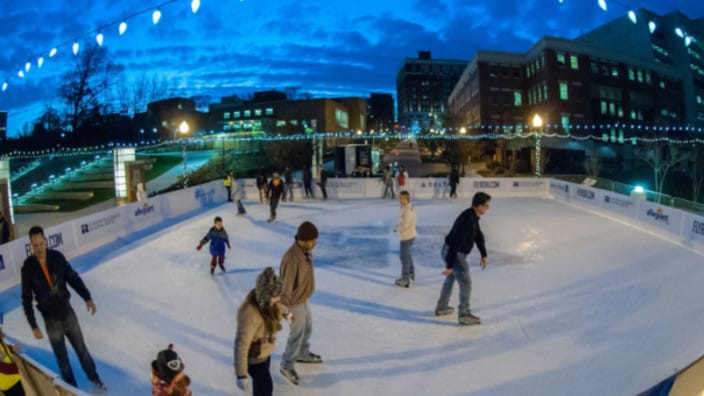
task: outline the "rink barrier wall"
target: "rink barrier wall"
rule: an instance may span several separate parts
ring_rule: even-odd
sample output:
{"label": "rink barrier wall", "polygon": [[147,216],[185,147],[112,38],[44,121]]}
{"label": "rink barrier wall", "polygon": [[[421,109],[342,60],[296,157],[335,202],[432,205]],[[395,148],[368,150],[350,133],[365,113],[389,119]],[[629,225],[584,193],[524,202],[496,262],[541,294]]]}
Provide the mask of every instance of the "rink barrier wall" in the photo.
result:
{"label": "rink barrier wall", "polygon": [[626,222],[682,244],[704,255],[704,217],[662,204],[609,191],[597,189],[586,185],[551,179],[549,189],[549,195],[555,199],[588,209],[609,214]]}

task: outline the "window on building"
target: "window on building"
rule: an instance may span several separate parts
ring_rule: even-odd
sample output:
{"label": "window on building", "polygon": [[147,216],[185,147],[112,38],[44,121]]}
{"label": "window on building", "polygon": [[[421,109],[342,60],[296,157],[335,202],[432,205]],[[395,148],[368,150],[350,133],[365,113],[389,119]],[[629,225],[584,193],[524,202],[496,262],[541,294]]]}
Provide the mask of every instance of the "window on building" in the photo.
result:
{"label": "window on building", "polygon": [[631,81],[635,80],[635,73],[632,67],[629,66],[628,69],[628,77]]}
{"label": "window on building", "polygon": [[611,68],[611,76],[613,77],[617,77],[619,76],[618,67],[616,65],[612,65]]}
{"label": "window on building", "polygon": [[274,114],[274,112],[273,108],[266,108],[265,111],[265,115],[270,116]]}
{"label": "window on building", "polygon": [[665,89],[666,87],[666,83],[664,81],[660,81],[659,85],[661,89]]}
{"label": "window on building", "polygon": [[601,114],[604,115],[607,113],[608,109],[608,104],[606,101],[602,100],[600,103],[601,107]]}
{"label": "window on building", "polygon": [[631,110],[630,114],[630,118],[633,119],[637,119],[637,114],[635,110]]}
{"label": "window on building", "polygon": [[339,126],[345,129],[349,128],[349,116],[347,112],[347,111],[340,109],[336,109],[335,112],[336,121]]}
{"label": "window on building", "polygon": [[569,99],[568,92],[568,83],[566,82],[560,82],[559,85],[560,99],[563,100],[567,100]]}
{"label": "window on building", "polygon": [[240,118],[241,116],[241,112],[239,111],[234,111],[233,114],[233,118]]}
{"label": "window on building", "polygon": [[289,121],[290,124],[294,126],[297,126],[298,125],[298,121],[299,120],[293,119]]}
{"label": "window on building", "polygon": [[519,91],[514,91],[514,106],[522,106],[522,93]]}
{"label": "window on building", "polygon": [[564,53],[560,52],[556,52],[556,60],[559,65],[565,65],[566,63],[566,58]]}
{"label": "window on building", "polygon": [[599,72],[599,65],[595,62],[591,62],[590,64],[591,68],[591,72],[594,74],[598,74]]}
{"label": "window on building", "polygon": [[617,116],[622,118],[624,115],[623,107],[620,105],[618,105],[617,110]]}
{"label": "window on building", "polygon": [[637,80],[639,83],[643,83],[644,82],[643,73],[641,70],[637,70]]}
{"label": "window on building", "polygon": [[543,89],[543,94],[544,100],[548,101],[548,94],[547,83],[543,83],[542,87]]}
{"label": "window on building", "polygon": [[527,78],[531,78],[532,74],[532,63],[530,63],[526,68],[526,76]]}
{"label": "window on building", "polygon": [[570,132],[570,116],[568,115],[562,115],[561,118],[561,125],[565,132],[565,134],[569,134]]}
{"label": "window on building", "polygon": [[645,74],[645,80],[648,85],[652,85],[652,81],[650,72],[648,71],[646,71]]}
{"label": "window on building", "polygon": [[579,69],[578,56],[574,55],[571,55],[570,58],[570,65],[571,69],[576,70],[578,70]]}
{"label": "window on building", "polygon": [[244,110],[244,117],[251,117],[251,110]]}
{"label": "window on building", "polygon": [[255,116],[262,116],[262,110],[260,109],[255,109],[254,112]]}
{"label": "window on building", "polygon": [[497,66],[493,65],[490,65],[489,70],[489,75],[491,78],[495,78],[497,75]]}
{"label": "window on building", "polygon": [[544,55],[541,55],[538,61],[539,61],[539,68],[541,69],[545,67],[545,62]]}
{"label": "window on building", "polygon": [[286,121],[284,120],[277,120],[276,123],[276,127],[285,127],[286,125]]}
{"label": "window on building", "polygon": [[231,113],[229,112],[224,112],[223,118],[227,120],[230,119]]}
{"label": "window on building", "polygon": [[614,102],[609,102],[609,115],[614,116],[615,116],[616,112],[616,107]]}

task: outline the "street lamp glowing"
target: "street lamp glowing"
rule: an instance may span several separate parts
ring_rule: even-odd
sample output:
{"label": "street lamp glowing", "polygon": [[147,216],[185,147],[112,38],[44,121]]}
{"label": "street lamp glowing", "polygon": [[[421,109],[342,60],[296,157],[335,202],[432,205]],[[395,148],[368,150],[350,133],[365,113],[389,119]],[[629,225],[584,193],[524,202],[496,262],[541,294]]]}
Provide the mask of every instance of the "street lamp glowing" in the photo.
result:
{"label": "street lamp glowing", "polygon": [[467,133],[467,129],[464,127],[463,126],[460,130],[460,134],[465,134]]}
{"label": "street lamp glowing", "polygon": [[538,128],[542,127],[543,125],[543,121],[541,117],[537,114],[533,117],[532,122],[533,127]]}
{"label": "street lamp glowing", "polygon": [[183,121],[179,126],[179,132],[182,134],[186,134],[188,133],[190,129],[188,123],[185,121]]}

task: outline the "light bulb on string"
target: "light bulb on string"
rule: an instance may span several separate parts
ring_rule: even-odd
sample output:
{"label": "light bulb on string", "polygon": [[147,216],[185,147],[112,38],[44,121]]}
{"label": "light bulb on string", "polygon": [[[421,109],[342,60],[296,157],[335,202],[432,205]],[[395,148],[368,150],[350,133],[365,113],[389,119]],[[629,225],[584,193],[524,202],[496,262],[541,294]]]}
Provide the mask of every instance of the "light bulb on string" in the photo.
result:
{"label": "light bulb on string", "polygon": [[37,61],[37,64],[38,68],[41,68],[44,62],[44,58],[40,56]]}
{"label": "light bulb on string", "polygon": [[2,85],[2,92],[6,91],[7,87],[8,87],[8,83],[6,82],[5,81]]}
{"label": "light bulb on string", "polygon": [[157,9],[153,12],[152,16],[152,20],[154,25],[156,25],[159,21],[161,17],[161,11],[158,9]]}
{"label": "light bulb on string", "polygon": [[125,32],[127,28],[127,24],[126,21],[124,21],[120,23],[119,28],[119,35],[123,35]]}
{"label": "light bulb on string", "polygon": [[607,5],[605,0],[598,0],[598,4],[601,9],[605,11],[607,11]]}
{"label": "light bulb on string", "polygon": [[103,46],[104,36],[101,32],[97,32],[99,33],[96,36],[96,41],[99,46]]}
{"label": "light bulb on string", "polygon": [[675,27],[675,32],[679,37],[684,38],[684,32],[681,28],[677,27],[676,29]]}
{"label": "light bulb on string", "polygon": [[628,13],[628,17],[631,21],[632,23],[636,24],[637,22],[637,18],[636,14],[633,10],[629,10]]}
{"label": "light bulb on string", "polygon": [[55,56],[57,52],[57,48],[53,48],[50,50],[49,57],[51,57]]}
{"label": "light bulb on string", "polygon": [[656,23],[653,21],[649,21],[648,25],[650,33],[652,34],[655,31],[656,27]]}
{"label": "light bulb on string", "polygon": [[692,40],[691,36],[686,36],[685,39],[685,46],[688,47],[691,45],[692,41]]}
{"label": "light bulb on string", "polygon": [[17,74],[19,76],[17,77],[24,78],[25,76],[25,75],[23,71],[23,70],[20,69]]}
{"label": "light bulb on string", "polygon": [[28,59],[25,65],[25,71],[28,73],[30,71],[31,67],[31,63],[29,59]]}
{"label": "light bulb on string", "polygon": [[200,0],[192,0],[191,3],[191,7],[192,11],[194,14],[197,13],[200,7]]}
{"label": "light bulb on string", "polygon": [[78,55],[77,54],[79,50],[79,44],[78,42],[74,42],[73,47],[72,45],[72,50],[74,55]]}

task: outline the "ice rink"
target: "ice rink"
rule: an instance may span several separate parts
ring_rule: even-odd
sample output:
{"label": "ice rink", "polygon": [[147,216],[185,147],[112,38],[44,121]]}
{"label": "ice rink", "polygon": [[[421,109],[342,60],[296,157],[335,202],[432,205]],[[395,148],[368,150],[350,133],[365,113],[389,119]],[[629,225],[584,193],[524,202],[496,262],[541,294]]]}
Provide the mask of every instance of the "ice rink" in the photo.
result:
{"label": "ice rink", "polygon": [[[271,366],[275,395],[635,395],[698,358],[704,350],[703,258],[698,254],[632,226],[549,199],[529,198],[496,198],[481,224],[487,240],[489,266],[481,272],[476,248],[470,258],[473,287],[470,309],[483,320],[480,326],[458,327],[456,315],[436,319],[434,310],[443,279],[440,252],[443,239],[457,215],[469,205],[467,201],[415,201],[419,232],[412,250],[416,269],[416,284],[407,290],[392,286],[400,271],[398,238],[391,230],[398,217],[398,201],[386,200],[299,201],[280,205],[277,222],[267,224],[268,206],[249,203],[247,217],[236,217],[236,207],[230,203],[202,212],[188,221],[121,239],[109,247],[72,260],[93,295],[99,312],[91,318],[75,291],[72,300],[89,347],[111,395],[150,395],[149,370],[157,352],[171,342],[184,361],[196,396],[238,395],[232,363],[237,308],[264,266],[278,267],[282,255],[292,243],[298,224],[310,219],[322,233],[315,251],[316,291],[311,301],[314,326],[311,351],[323,355],[324,365],[297,365],[302,384],[297,388],[285,382],[277,371],[288,333],[287,324],[279,335]],[[24,347],[25,353],[53,370],[58,370],[47,340],[34,340],[21,308],[18,287],[2,296],[16,300],[5,317],[5,332]],[[226,259],[227,272],[210,278],[208,249],[194,249],[217,215],[222,216],[233,246]],[[72,353],[72,366],[82,389],[92,389]],[[458,295],[456,286],[450,303],[456,307]]]}

